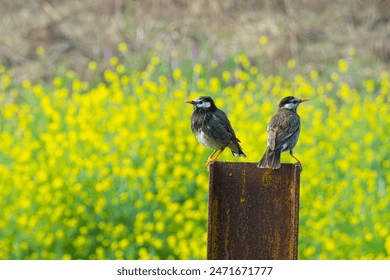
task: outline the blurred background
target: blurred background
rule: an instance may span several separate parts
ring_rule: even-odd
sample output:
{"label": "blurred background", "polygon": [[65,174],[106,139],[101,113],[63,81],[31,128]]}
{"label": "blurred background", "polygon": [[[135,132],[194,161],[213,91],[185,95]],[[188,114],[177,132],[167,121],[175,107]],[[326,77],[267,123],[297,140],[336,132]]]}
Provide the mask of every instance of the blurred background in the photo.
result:
{"label": "blurred background", "polygon": [[[390,253],[390,75],[390,2],[385,0],[355,1],[260,0],[238,1],[127,0],[105,1],[101,0],[69,1],[60,0],[0,1],[0,259],[206,259],[208,174],[203,164],[211,152],[197,142],[190,129],[191,108],[184,100],[202,95],[211,95],[218,106],[227,113],[249,162],[257,162],[265,150],[267,125],[281,98],[290,95],[312,99],[298,108],[302,124],[301,135],[294,153],[302,162],[299,238],[299,259],[390,259]],[[240,161],[226,151],[218,159],[226,161]],[[282,155],[282,162],[294,162],[289,155]]]}
{"label": "blurred background", "polygon": [[[163,43],[167,51],[176,49],[185,50],[206,60],[208,55],[224,58],[244,49],[251,59],[256,59],[261,54],[266,54],[263,66],[271,70],[284,64],[290,59],[300,60],[308,67],[322,70],[339,58],[349,58],[351,47],[365,63],[388,69],[390,61],[389,1],[383,0],[346,1],[268,0],[251,0],[242,2],[230,0],[222,1],[146,0],[142,1],[120,0],[111,1],[97,0],[76,1],[46,0],[25,1],[17,0],[11,2],[2,0],[0,13],[1,19],[0,35],[2,39],[0,50],[0,61],[14,69],[18,79],[35,78],[40,75],[49,75],[60,62],[82,73],[91,59],[103,61],[117,52],[117,45],[121,42],[126,42],[132,55],[138,57],[148,53],[158,43]],[[43,47],[46,51],[43,68],[38,66],[41,61],[36,52],[37,47]],[[269,40],[267,47],[263,49],[258,48],[258,40],[262,36],[267,36]],[[369,68],[365,67],[363,71],[372,72]]]}

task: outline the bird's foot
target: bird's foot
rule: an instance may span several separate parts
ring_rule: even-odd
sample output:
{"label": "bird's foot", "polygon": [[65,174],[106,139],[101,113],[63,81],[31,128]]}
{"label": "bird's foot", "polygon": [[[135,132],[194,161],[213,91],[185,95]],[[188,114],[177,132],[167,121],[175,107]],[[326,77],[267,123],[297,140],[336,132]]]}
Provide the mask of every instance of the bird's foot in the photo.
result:
{"label": "bird's foot", "polygon": [[298,165],[301,173],[303,171],[303,169],[302,165],[300,161],[298,161],[294,164],[297,165]]}
{"label": "bird's foot", "polygon": [[207,167],[208,172],[210,172],[210,163],[217,161],[214,159],[208,159],[206,162],[205,167]]}
{"label": "bird's foot", "polygon": [[213,162],[217,160],[213,158],[209,158],[206,162],[205,167],[209,167],[209,165],[212,161]]}

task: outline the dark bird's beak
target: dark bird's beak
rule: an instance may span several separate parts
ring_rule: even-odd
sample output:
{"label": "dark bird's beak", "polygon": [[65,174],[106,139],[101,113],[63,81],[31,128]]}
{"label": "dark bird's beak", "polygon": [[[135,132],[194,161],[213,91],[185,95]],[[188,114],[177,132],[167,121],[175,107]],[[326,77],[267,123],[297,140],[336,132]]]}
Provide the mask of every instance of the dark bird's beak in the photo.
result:
{"label": "dark bird's beak", "polygon": [[308,98],[301,98],[300,101],[301,103],[304,102],[311,100]]}
{"label": "dark bird's beak", "polygon": [[193,100],[186,100],[185,103],[193,104]]}

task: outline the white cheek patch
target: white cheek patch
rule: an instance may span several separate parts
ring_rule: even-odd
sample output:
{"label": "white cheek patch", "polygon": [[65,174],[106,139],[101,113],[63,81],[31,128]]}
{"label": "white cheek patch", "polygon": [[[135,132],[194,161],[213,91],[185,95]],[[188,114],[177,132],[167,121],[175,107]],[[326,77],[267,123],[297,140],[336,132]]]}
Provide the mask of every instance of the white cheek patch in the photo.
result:
{"label": "white cheek patch", "polygon": [[211,107],[211,103],[209,102],[204,102],[203,105],[203,107],[207,108]]}
{"label": "white cheek patch", "polygon": [[203,102],[203,103],[196,105],[200,108],[210,108],[211,107],[211,103],[209,102]]}
{"label": "white cheek patch", "polygon": [[297,106],[297,104],[289,103],[285,104],[283,107],[288,109],[291,110],[296,108]]}

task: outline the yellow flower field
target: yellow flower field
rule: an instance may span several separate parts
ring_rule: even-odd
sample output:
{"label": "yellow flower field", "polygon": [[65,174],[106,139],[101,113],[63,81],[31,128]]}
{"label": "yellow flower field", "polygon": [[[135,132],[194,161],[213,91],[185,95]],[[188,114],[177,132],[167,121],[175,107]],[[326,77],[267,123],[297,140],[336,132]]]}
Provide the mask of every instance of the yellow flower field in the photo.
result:
{"label": "yellow flower field", "polygon": [[[83,82],[72,71],[56,76],[50,84],[25,82],[19,85],[14,82],[12,72],[0,66],[0,259],[206,259],[208,174],[204,163],[211,151],[198,144],[190,129],[191,108],[184,100],[202,95],[211,95],[218,106],[227,113],[247,156],[246,161],[257,162],[265,150],[267,124],[281,98],[290,95],[312,99],[298,108],[302,124],[301,136],[294,153],[302,161],[299,248],[299,259],[390,259],[390,77],[385,71],[371,79],[350,81],[354,74],[344,59],[326,76],[313,71],[288,77],[262,74],[262,69],[251,64],[245,54],[237,55],[231,68],[213,60],[208,64],[190,62],[174,67],[157,55],[151,54],[149,64],[142,70],[133,69],[118,58],[111,58],[111,65],[98,82]],[[241,161],[225,151],[219,160]],[[282,154],[283,162],[294,162],[288,154]],[[296,62],[289,61],[290,70],[295,72]],[[96,68],[96,61],[89,64],[92,75]],[[128,50],[122,45],[122,53]]]}

